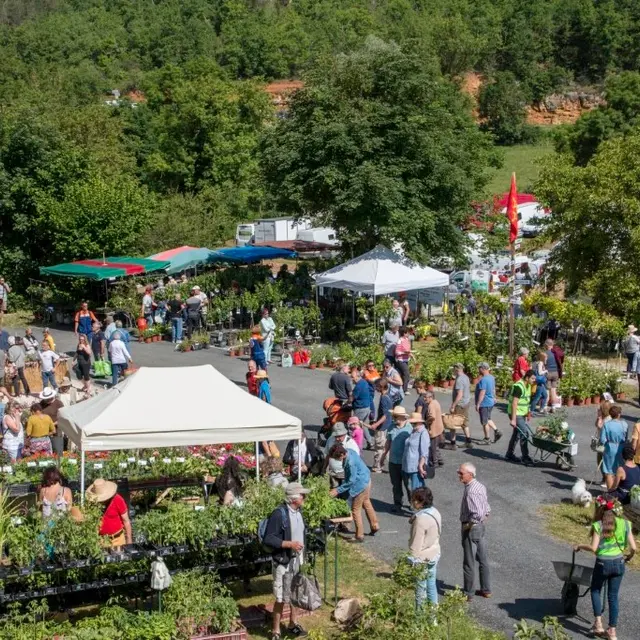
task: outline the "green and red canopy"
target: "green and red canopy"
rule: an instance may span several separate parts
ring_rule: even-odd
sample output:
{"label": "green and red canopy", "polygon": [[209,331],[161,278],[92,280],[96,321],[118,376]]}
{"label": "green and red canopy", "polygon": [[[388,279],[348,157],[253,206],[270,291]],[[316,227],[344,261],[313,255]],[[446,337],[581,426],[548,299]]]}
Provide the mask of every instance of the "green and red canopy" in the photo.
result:
{"label": "green and red canopy", "polygon": [[102,280],[111,278],[144,274],[144,273],[166,269],[171,263],[167,260],[153,260],[145,258],[121,257],[108,257],[106,258],[92,259],[60,264],[48,267],[40,267],[40,273],[42,274]]}

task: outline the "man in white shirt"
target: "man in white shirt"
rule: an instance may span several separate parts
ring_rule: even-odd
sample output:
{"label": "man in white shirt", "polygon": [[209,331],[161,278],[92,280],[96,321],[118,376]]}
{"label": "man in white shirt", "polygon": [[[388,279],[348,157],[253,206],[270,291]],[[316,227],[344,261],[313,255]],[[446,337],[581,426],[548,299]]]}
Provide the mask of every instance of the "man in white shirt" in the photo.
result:
{"label": "man in white shirt", "polygon": [[115,386],[118,382],[119,375],[127,368],[128,364],[132,362],[131,356],[125,344],[121,339],[121,335],[119,331],[115,331],[113,334],[111,343],[109,345],[109,351],[112,368],[112,385]]}
{"label": "man in white shirt", "polygon": [[39,353],[39,357],[41,362],[41,372],[43,388],[47,388],[49,381],[54,389],[58,389],[55,377],[55,364],[60,358],[56,353],[51,350],[47,341],[43,341],[42,348]]}

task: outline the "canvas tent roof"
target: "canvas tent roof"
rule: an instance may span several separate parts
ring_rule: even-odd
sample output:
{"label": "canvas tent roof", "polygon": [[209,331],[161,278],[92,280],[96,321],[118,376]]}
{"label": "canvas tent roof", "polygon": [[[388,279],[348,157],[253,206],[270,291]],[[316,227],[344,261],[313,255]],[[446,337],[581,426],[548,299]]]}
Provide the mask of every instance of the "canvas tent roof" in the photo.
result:
{"label": "canvas tent roof", "polygon": [[86,278],[96,280],[102,280],[110,278],[137,275],[164,269],[170,264],[167,260],[162,261],[122,256],[84,260],[45,267],[40,267],[40,273],[50,275]]}
{"label": "canvas tent roof", "polygon": [[344,289],[367,294],[382,295],[400,291],[441,287],[449,286],[449,276],[430,267],[423,267],[383,246],[379,245],[372,250],[341,265],[335,267],[321,274],[316,277],[316,286]]}
{"label": "canvas tent roof", "polygon": [[165,270],[167,274],[175,274],[197,266],[210,263],[216,260],[217,256],[216,252],[207,248],[199,248],[188,246],[183,246],[168,250],[149,256],[149,260],[166,261],[170,261]]}
{"label": "canvas tent roof", "polygon": [[294,417],[246,392],[210,365],[188,367],[143,367],[117,386],[86,401],[60,410],[58,425],[71,441],[84,451],[100,451],[135,448],[163,447],[296,439],[300,437],[302,427],[300,419]]}

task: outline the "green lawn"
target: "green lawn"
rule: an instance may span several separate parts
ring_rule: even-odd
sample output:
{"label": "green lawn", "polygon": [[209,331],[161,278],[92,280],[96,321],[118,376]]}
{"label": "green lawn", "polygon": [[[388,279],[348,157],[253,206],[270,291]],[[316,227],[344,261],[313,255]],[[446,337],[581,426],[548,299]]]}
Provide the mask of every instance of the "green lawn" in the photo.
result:
{"label": "green lawn", "polygon": [[515,171],[519,193],[527,192],[538,177],[540,167],[535,163],[541,158],[553,151],[552,141],[545,137],[540,143],[531,145],[516,145],[509,147],[503,147],[504,161],[502,168],[496,170],[485,190],[488,196],[505,193],[509,190],[511,173]]}

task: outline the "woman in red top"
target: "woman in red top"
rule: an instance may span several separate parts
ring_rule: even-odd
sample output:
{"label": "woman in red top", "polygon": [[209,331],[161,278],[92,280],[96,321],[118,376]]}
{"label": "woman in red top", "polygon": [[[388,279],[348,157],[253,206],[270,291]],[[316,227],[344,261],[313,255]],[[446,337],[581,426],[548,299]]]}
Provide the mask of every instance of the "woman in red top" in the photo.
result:
{"label": "woman in red top", "polygon": [[520,355],[517,359],[514,364],[513,374],[512,378],[515,383],[524,377],[526,372],[531,369],[531,366],[528,359],[529,351],[525,346],[520,349]]}
{"label": "woman in red top", "polygon": [[98,479],[86,490],[86,496],[89,501],[99,503],[105,507],[99,530],[99,534],[108,538],[111,546],[116,547],[126,544],[132,544],[132,530],[126,502],[117,492],[117,487],[116,483],[102,479]]}

